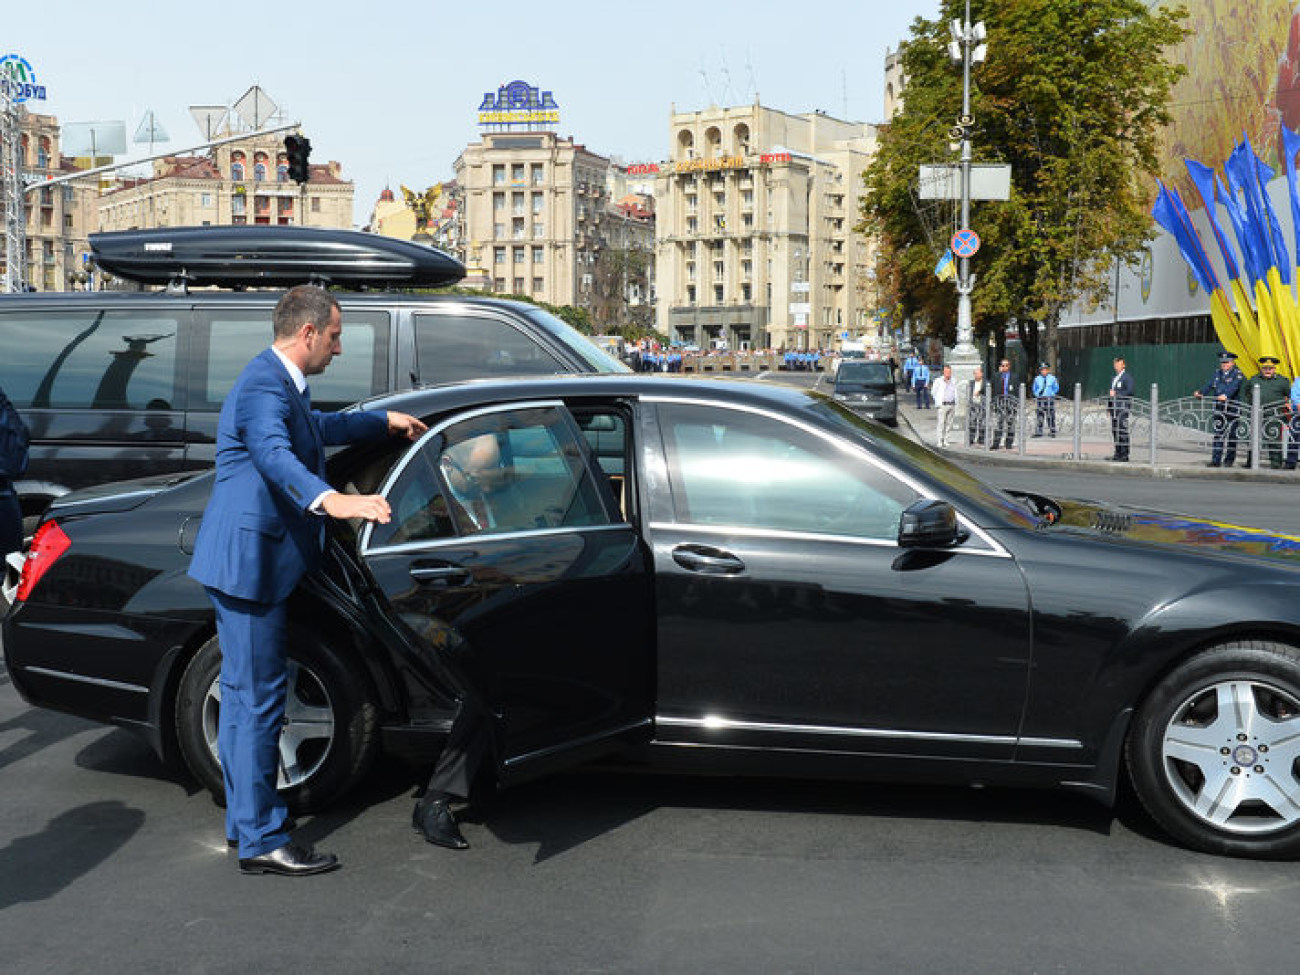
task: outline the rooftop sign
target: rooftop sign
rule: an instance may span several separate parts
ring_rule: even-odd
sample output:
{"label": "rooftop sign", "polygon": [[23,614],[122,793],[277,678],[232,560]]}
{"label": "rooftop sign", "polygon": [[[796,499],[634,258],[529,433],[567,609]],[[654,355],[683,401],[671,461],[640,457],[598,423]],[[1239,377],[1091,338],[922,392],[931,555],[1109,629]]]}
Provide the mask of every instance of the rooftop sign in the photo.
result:
{"label": "rooftop sign", "polygon": [[504,131],[518,128],[533,129],[558,125],[560,118],[558,106],[551,91],[542,91],[521,80],[515,80],[499,88],[496,93],[486,92],[478,109],[478,125],[497,131]]}
{"label": "rooftop sign", "polygon": [[15,103],[21,103],[31,100],[46,100],[46,87],[38,83],[34,72],[29,62],[23,57],[11,53],[0,58],[0,84],[9,94]]}

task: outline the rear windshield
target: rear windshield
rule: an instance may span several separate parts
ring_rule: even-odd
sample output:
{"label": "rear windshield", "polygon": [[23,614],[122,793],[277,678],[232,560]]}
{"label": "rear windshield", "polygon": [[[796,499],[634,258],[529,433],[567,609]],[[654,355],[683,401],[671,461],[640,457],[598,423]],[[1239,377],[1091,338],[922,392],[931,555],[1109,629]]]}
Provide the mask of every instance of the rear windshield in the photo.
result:
{"label": "rear windshield", "polygon": [[854,383],[890,383],[892,379],[891,369],[887,363],[875,361],[845,361],[840,364],[836,377],[837,384],[849,382]]}

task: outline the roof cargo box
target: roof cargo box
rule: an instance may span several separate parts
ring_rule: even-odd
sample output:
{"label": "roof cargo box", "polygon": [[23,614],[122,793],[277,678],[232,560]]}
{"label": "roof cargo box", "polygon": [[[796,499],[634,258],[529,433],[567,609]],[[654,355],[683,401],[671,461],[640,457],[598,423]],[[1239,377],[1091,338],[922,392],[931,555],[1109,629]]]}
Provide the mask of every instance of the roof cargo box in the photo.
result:
{"label": "roof cargo box", "polygon": [[144,284],[166,285],[182,282],[190,286],[247,287],[286,287],[314,280],[347,288],[386,288],[439,287],[453,284],[465,277],[465,268],[456,258],[421,243],[355,231],[255,225],[169,228],[91,234],[89,240],[97,266],[115,275]]}

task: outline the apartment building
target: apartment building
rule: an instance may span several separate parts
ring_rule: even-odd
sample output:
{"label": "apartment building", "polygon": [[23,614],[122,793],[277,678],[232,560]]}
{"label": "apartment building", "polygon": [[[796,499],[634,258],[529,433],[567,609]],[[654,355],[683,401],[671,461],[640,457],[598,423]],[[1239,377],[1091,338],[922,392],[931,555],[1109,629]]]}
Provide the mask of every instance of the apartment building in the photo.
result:
{"label": "apartment building", "polygon": [[671,115],[669,161],[647,167],[655,170],[656,228],[657,328],[672,340],[709,348],[828,348],[848,334],[858,335],[870,325],[875,308],[867,240],[853,232],[863,191],[861,176],[876,145],[874,126],[838,120],[820,112],[794,115],[755,104]]}

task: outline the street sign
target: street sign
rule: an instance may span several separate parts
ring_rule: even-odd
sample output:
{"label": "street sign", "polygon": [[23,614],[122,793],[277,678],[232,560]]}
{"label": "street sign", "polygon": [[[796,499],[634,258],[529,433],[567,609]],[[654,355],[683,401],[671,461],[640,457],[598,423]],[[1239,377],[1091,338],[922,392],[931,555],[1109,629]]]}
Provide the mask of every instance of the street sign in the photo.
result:
{"label": "street sign", "polygon": [[978,251],[981,243],[978,235],[973,230],[963,229],[955,233],[952,238],[951,245],[953,253],[959,257],[971,257]]}
{"label": "street sign", "polygon": [[[954,164],[920,165],[919,174],[918,195],[920,199],[941,199],[958,200],[962,199],[961,178],[961,166]],[[971,164],[970,197],[971,201],[986,200],[1004,201],[1010,199],[1010,166],[1006,164]]]}

